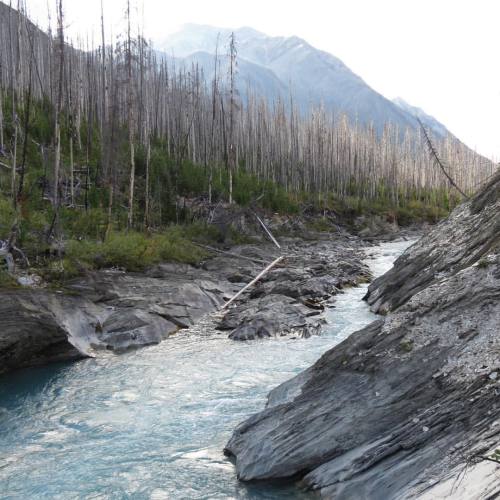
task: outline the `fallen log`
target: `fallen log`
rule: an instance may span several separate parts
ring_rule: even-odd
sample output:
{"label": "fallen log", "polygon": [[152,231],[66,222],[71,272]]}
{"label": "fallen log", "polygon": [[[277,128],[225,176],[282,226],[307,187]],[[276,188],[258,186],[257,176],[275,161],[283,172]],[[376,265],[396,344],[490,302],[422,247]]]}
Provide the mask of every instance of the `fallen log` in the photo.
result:
{"label": "fallen log", "polygon": [[280,256],[268,265],[264,270],[249,283],[246,285],[228,301],[221,307],[221,311],[225,309],[240,296],[248,289],[261,279],[266,274],[282,260],[284,259],[284,256]]}
{"label": "fallen log", "polygon": [[255,212],[254,213],[254,214],[260,224],[266,233],[272,241],[277,247],[279,249],[281,249],[281,247],[270,231],[265,224]]}

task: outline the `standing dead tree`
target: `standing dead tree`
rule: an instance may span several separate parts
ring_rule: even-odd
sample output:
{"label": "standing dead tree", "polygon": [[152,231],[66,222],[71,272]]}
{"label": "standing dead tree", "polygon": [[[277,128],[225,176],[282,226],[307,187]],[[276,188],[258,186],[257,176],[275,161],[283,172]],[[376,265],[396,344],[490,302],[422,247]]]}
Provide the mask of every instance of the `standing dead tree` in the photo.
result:
{"label": "standing dead tree", "polygon": [[229,94],[230,98],[229,107],[229,145],[227,154],[228,166],[229,188],[229,203],[233,203],[233,178],[236,168],[236,155],[235,132],[235,118],[236,104],[235,100],[236,94],[236,66],[237,62],[236,60],[237,54],[235,34],[232,31],[229,41]]}
{"label": "standing dead tree", "polygon": [[134,199],[135,177],[135,157],[134,134],[134,113],[135,103],[133,87],[132,61],[133,57],[132,48],[131,23],[130,0],[127,0],[127,39],[126,44],[127,74],[127,93],[128,123],[129,141],[130,163],[129,197],[128,200],[128,210],[127,225],[129,229],[133,226],[134,214]]}
{"label": "standing dead tree", "polygon": [[[2,174],[0,189],[14,204],[40,187],[40,205],[50,200],[56,213],[59,206],[72,205],[74,210],[107,210],[108,228],[137,225],[140,217],[144,227],[153,229],[171,221],[180,196],[198,196],[204,188],[211,204],[241,196],[246,180],[279,198],[284,193],[293,201],[309,197],[324,208],[333,200],[343,199],[357,204],[381,198],[396,206],[414,199],[428,205],[456,190],[464,196],[497,168],[452,137],[435,139],[424,127],[402,130],[389,122],[381,131],[319,106],[303,111],[290,95],[287,103],[278,95],[273,102],[249,87],[244,100],[238,96],[236,40],[231,35],[228,53],[222,56],[217,45],[213,62],[185,65],[153,51],[133,24],[132,2],[126,1],[127,11],[123,33],[114,38],[105,34],[103,9],[101,4],[100,48],[87,41],[74,48],[68,44],[63,29],[62,0],[57,2],[57,30],[45,33],[12,8],[0,2],[0,149]],[[40,134],[39,116],[47,118]],[[428,148],[434,161],[430,162]],[[244,175],[237,175],[239,167]]]}

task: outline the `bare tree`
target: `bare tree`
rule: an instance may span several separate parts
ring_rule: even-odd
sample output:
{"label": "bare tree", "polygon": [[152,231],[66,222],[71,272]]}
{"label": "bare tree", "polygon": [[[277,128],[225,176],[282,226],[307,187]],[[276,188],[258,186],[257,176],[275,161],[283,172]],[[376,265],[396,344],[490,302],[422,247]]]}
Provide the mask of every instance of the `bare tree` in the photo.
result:
{"label": "bare tree", "polygon": [[236,155],[235,132],[235,115],[236,105],[235,101],[236,93],[236,87],[235,83],[237,67],[237,52],[235,35],[232,31],[229,41],[229,92],[230,96],[229,111],[229,139],[228,162],[229,190],[229,203],[233,203],[233,178],[236,168]]}
{"label": "bare tree", "polygon": [[127,90],[128,126],[129,136],[130,170],[129,191],[127,224],[129,229],[133,227],[134,213],[134,199],[135,177],[135,157],[134,134],[134,107],[135,103],[132,78],[132,48],[131,23],[130,0],[127,0],[127,47],[126,51],[127,67]]}

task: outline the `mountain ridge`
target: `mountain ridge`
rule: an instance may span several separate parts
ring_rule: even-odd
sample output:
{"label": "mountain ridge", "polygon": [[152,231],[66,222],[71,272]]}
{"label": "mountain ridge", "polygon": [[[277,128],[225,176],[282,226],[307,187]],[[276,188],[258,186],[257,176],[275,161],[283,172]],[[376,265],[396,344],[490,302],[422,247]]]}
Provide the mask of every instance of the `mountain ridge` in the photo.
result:
{"label": "mountain ridge", "polygon": [[[247,85],[254,86],[266,97],[275,96],[278,90],[286,103],[291,95],[301,111],[306,112],[311,108],[311,104],[322,105],[327,109],[336,112],[345,112],[352,120],[368,124],[372,123],[378,131],[382,131],[385,125],[389,122],[403,130],[407,128],[418,129],[417,117],[440,138],[444,138],[450,133],[445,125],[416,107],[402,100],[391,101],[371,87],[341,60],[333,54],[316,48],[305,40],[297,36],[269,36],[250,27],[246,26],[234,30],[237,46],[241,85],[239,89],[241,93],[245,93]],[[233,30],[190,23],[182,26],[181,30],[164,38],[157,44],[157,48],[167,54],[173,54],[177,61],[187,60],[190,64],[196,60],[195,54],[205,53],[200,59],[207,59],[207,55],[213,58],[218,44],[218,55],[224,55],[227,40]],[[252,71],[257,66],[268,70],[264,76],[259,70],[259,85],[254,85],[254,74],[245,67],[249,63],[253,64]],[[201,64],[206,74],[210,75],[210,70],[205,64]]]}

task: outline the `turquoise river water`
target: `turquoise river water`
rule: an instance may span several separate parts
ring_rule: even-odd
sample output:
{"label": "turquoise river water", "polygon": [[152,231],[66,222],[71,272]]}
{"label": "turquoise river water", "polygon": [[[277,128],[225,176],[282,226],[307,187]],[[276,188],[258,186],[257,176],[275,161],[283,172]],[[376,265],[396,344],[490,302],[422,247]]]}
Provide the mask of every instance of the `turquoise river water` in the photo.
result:
{"label": "turquoise river water", "polygon": [[[279,339],[237,343],[212,329],[208,320],[157,345],[118,356],[113,355],[15,372],[0,378],[0,499],[263,499],[308,498],[306,494],[292,487],[273,487],[265,485],[245,485],[237,482],[233,465],[223,456],[222,450],[236,424],[264,407],[267,393],[274,387],[308,367],[327,350],[376,318],[361,299],[367,290],[365,285],[347,290],[336,298],[335,305],[327,314],[328,323],[322,335],[306,339]],[[392,242],[368,249],[367,263],[376,276],[390,268],[395,258],[408,246],[409,242]]]}

